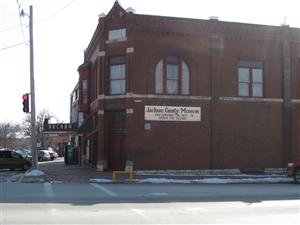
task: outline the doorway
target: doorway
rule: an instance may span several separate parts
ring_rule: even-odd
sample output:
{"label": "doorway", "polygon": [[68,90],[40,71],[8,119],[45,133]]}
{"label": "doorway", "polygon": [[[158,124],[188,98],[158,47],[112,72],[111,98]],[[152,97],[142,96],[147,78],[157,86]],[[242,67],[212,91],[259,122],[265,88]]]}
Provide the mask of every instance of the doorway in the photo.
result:
{"label": "doorway", "polygon": [[111,170],[124,170],[125,168],[125,140],[127,131],[126,126],[126,112],[124,111],[113,111],[109,112],[109,117],[108,119],[110,123],[110,126],[108,126],[109,138],[108,161],[108,168]]}

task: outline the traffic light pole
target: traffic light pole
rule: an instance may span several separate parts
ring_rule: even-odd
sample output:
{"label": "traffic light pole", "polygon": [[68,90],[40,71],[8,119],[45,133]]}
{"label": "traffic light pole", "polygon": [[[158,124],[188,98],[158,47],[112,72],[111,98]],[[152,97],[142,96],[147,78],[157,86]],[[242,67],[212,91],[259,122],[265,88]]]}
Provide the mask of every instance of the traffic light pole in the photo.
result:
{"label": "traffic light pole", "polygon": [[36,131],[36,121],[35,102],[35,95],[34,76],[34,61],[33,42],[33,9],[31,4],[30,6],[29,24],[30,42],[30,78],[31,106],[31,139],[32,159],[32,168],[33,170],[38,168],[37,151]]}

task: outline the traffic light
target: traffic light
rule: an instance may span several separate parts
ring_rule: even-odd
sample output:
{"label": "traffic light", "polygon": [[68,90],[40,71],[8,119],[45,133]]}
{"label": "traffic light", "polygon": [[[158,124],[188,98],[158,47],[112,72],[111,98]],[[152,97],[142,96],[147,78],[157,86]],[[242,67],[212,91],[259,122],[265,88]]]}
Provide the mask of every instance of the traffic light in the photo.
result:
{"label": "traffic light", "polygon": [[25,95],[24,93],[22,97],[23,101],[23,112],[28,113],[29,111],[29,95],[27,92]]}

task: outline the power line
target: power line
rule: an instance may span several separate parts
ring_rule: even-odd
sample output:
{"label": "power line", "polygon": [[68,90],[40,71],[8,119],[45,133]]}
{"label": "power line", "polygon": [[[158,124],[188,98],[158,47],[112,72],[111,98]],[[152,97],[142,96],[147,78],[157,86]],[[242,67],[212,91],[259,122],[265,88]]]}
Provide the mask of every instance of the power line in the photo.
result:
{"label": "power line", "polygon": [[59,10],[54,13],[51,15],[41,20],[36,22],[37,23],[45,22],[46,21],[50,19],[51,19],[56,16],[68,7],[74,2],[77,0],[71,0],[71,1]]}
{"label": "power line", "polygon": [[18,4],[19,18],[21,29],[24,42],[25,42],[25,37],[22,23],[21,12],[21,5],[19,4],[19,0],[16,0],[17,4]]}
{"label": "power line", "polygon": [[[19,27],[19,25],[18,25],[11,27],[3,29],[4,30],[0,30],[0,34],[2,32],[10,31],[9,30],[15,29]],[[26,24],[21,24],[24,25]]]}
{"label": "power line", "polygon": [[0,47],[0,51],[3,50],[4,50],[18,46],[28,43],[24,41],[25,42],[18,43],[14,45],[9,46],[1,48]]}
{"label": "power line", "polygon": [[[74,2],[77,0],[72,0],[63,7],[51,15],[47,17],[36,22],[34,23],[41,23],[53,18],[54,17],[56,16],[68,7]],[[10,31],[9,30],[15,29],[19,27],[19,25],[14,26],[10,27],[0,30],[0,34],[2,32]],[[20,25],[26,25],[24,24],[20,23],[22,24]],[[18,0],[17,1],[17,2],[19,5]],[[18,11],[20,12],[20,10]],[[20,13],[18,14],[20,15]]]}

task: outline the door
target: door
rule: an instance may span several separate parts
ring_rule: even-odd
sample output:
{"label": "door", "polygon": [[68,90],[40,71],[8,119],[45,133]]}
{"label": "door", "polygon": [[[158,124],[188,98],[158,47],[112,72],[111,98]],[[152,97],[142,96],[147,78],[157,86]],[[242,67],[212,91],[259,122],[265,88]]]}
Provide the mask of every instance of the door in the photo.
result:
{"label": "door", "polygon": [[108,168],[112,170],[124,170],[125,168],[125,148],[124,148],[126,133],[127,133],[126,124],[126,112],[124,111],[112,111],[111,114],[110,118],[111,122],[111,126],[108,128],[110,134],[109,141]]}

